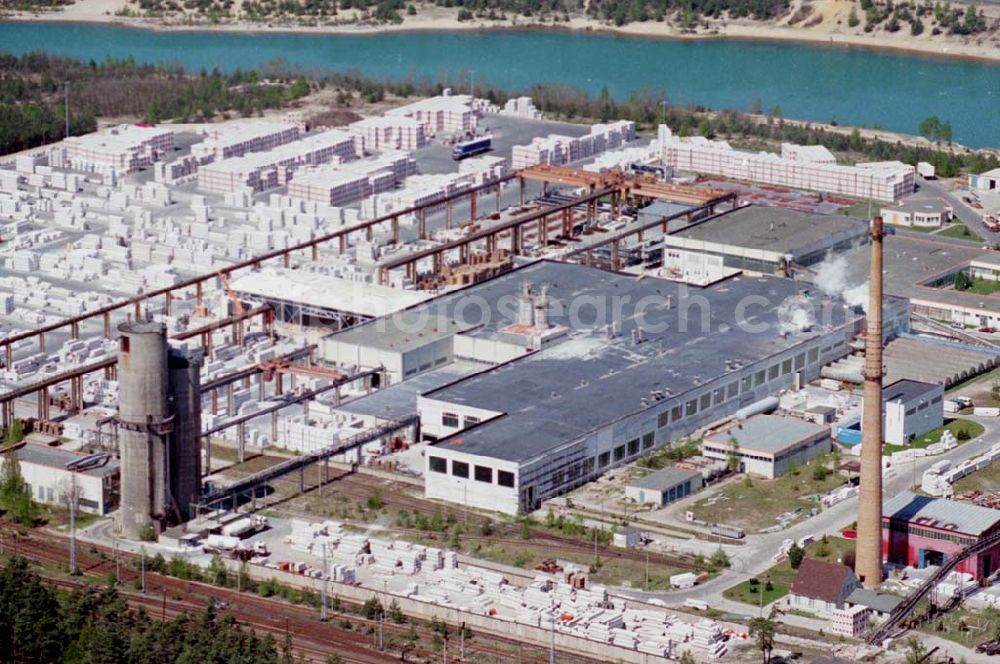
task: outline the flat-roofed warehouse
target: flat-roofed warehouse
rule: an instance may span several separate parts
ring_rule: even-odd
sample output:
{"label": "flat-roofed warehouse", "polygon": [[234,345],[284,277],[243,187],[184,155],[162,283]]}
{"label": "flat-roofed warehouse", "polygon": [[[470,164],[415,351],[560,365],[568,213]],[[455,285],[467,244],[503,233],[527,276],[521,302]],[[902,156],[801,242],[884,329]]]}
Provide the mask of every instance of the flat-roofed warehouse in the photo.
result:
{"label": "flat-roofed warehouse", "polygon": [[430,497],[513,514],[536,510],[543,499],[563,493],[662,444],[675,440],[793,383],[815,379],[821,366],[848,353],[850,341],[863,325],[862,315],[831,299],[814,300],[815,324],[791,326],[787,313],[797,288],[791,280],[766,276],[732,278],[706,289],[690,289],[674,282],[610,272],[579,265],[542,261],[413,307],[400,316],[379,319],[322,339],[321,351],[327,359],[369,353],[383,361],[389,353],[403,358],[404,378],[459,359],[479,363],[485,370],[418,396],[417,403],[424,439],[438,441],[426,451],[426,494]]}
{"label": "flat-roofed warehouse", "polygon": [[267,268],[262,270],[246,273],[232,281],[230,287],[245,302],[271,305],[279,321],[312,327],[326,327],[337,329],[397,311],[429,299],[431,295],[424,291],[398,289],[360,281],[353,281],[316,273],[282,268]]}
{"label": "flat-roofed warehouse", "polygon": [[[925,234],[897,233],[884,238],[885,293],[910,299],[913,315],[965,325],[1000,327],[1000,293],[982,294],[967,290],[956,290],[953,286],[956,274],[962,272],[977,279],[996,281],[1000,280],[1000,255],[969,242]],[[870,251],[854,249],[846,254],[849,265],[848,273],[855,281],[850,286],[865,281],[870,266]]]}
{"label": "flat-roofed warehouse", "polygon": [[699,490],[703,485],[703,480],[701,472],[672,467],[663,469],[629,481],[625,488],[625,494],[626,498],[640,504],[651,504],[659,506],[663,506],[685,497]]}
{"label": "flat-roofed warehouse", "polygon": [[733,455],[739,460],[739,471],[772,479],[785,475],[790,468],[800,466],[832,449],[831,430],[829,426],[793,418],[770,415],[757,415],[704,438],[703,453],[706,457],[726,461]]}
{"label": "flat-roofed warehouse", "polygon": [[830,255],[844,252],[856,247],[868,245],[869,239],[868,222],[845,216],[806,213],[784,208],[752,205],[735,209],[691,225],[663,238],[664,256],[664,267],[668,269],[687,259],[689,254],[722,257],[724,267],[770,274],[786,275],[789,260],[798,265],[808,267],[820,263]]}

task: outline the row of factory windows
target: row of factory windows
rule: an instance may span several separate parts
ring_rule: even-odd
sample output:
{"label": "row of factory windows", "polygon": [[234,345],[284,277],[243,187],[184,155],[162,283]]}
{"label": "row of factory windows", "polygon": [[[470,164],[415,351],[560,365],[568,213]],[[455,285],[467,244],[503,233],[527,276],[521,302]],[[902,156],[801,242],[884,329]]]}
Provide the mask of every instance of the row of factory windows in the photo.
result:
{"label": "row of factory windows", "polygon": [[[37,501],[43,503],[52,504],[61,503],[65,502],[66,498],[64,493],[60,492],[57,494],[53,488],[37,485]],[[99,502],[82,497],[78,497],[77,501],[79,506],[86,509],[95,510],[99,508]],[[36,493],[33,486],[29,483],[25,483],[25,487],[28,494],[34,496]]]}
{"label": "row of factory windows", "polygon": [[920,403],[917,407],[906,410],[906,415],[913,415],[919,410],[923,410],[927,408],[932,404],[939,404],[942,400],[942,396],[936,396],[929,402],[924,402]]}
{"label": "row of factory windows", "polygon": [[[494,469],[488,466],[474,465],[472,469],[473,479],[480,482],[493,484],[494,480]],[[429,471],[442,474],[448,474],[448,459],[441,457],[428,455]],[[468,479],[470,475],[470,464],[462,461],[451,460],[451,475],[463,479]],[[514,473],[497,469],[496,476],[496,483],[500,486],[513,488],[515,484]]]}
{"label": "row of factory windows", "polygon": [[745,376],[739,381],[735,381],[681,404],[674,405],[671,409],[661,412],[658,417],[657,426],[663,428],[686,417],[690,417],[715,405],[719,405],[738,396],[779,378],[804,368],[807,362],[814,363],[818,361],[820,352],[819,348],[812,348],[805,352],[752,374]]}
{"label": "row of factory windows", "polygon": [[611,463],[613,454],[613,459],[616,463],[623,460],[627,457],[631,458],[639,454],[641,445],[641,451],[645,451],[651,449],[655,443],[655,437],[653,431],[643,435],[641,439],[637,438],[631,440],[611,450],[601,453],[598,458],[598,466],[602,469],[607,468]]}
{"label": "row of factory windows", "polygon": [[731,455],[735,455],[742,459],[750,459],[758,461],[771,462],[775,459],[771,456],[763,456],[732,449],[734,448],[725,449],[718,447],[707,445],[703,445],[703,453],[707,454],[712,453],[720,455],[722,457],[727,457]]}
{"label": "row of factory windows", "polygon": [[404,373],[404,379],[412,376],[419,372],[421,373],[429,370],[433,367],[441,366],[448,361],[448,357],[440,357],[433,361],[423,364],[418,367],[411,368]]}
{"label": "row of factory windows", "polygon": [[[765,383],[804,368],[805,364],[818,362],[821,350],[817,347],[757,372],[681,404],[659,414],[657,422],[658,428],[662,428],[732,399]],[[655,432],[648,432],[640,438],[635,438],[610,450],[600,453],[597,459],[597,468],[603,471],[612,465],[631,460],[655,446]],[[552,486],[556,488],[567,482],[571,483],[579,477],[588,475],[594,470],[593,459],[585,459],[582,464],[576,464],[565,471],[559,470],[550,474]],[[459,419],[457,414],[443,413],[442,425],[457,427]],[[772,462],[772,457],[764,457],[743,453],[740,457]],[[729,450],[717,450],[719,454],[725,455]],[[471,426],[465,417],[465,427]]]}
{"label": "row of factory windows", "polygon": [[904,533],[926,538],[931,539],[946,541],[966,546],[974,544],[977,540],[974,538],[951,532],[946,532],[913,526],[906,522],[892,521],[883,521],[882,526],[883,529],[889,529],[894,532]]}
{"label": "row of factory windows", "polygon": [[[460,419],[458,414],[449,412],[443,412],[441,422],[443,427],[458,428],[459,426]],[[473,416],[466,415],[462,420],[463,424],[462,428],[465,429],[469,428],[481,422],[480,418]]]}

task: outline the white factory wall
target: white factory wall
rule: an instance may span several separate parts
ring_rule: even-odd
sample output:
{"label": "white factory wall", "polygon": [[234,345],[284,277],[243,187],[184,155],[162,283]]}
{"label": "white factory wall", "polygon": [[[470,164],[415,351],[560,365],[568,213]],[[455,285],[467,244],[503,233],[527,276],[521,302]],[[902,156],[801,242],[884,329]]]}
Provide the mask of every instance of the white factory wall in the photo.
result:
{"label": "white factory wall", "polygon": [[394,380],[404,380],[413,376],[453,362],[453,344],[454,336],[449,336],[444,338],[433,340],[403,354],[402,361],[402,375]]}
{"label": "white factory wall", "polygon": [[460,334],[454,336],[454,357],[495,364],[501,364],[523,356],[530,351],[522,345],[492,339]]}
{"label": "white factory wall", "polygon": [[[742,367],[688,392],[649,404],[646,408],[576,440],[516,465],[515,483],[518,488],[517,504],[496,504],[487,508],[510,513],[525,513],[535,510],[542,501],[578,487],[611,469],[633,461],[650,450],[680,439],[707,425],[733,415],[736,411],[798,381],[803,382],[817,378],[821,367],[849,353],[848,343],[855,333],[854,325],[847,325],[812,340],[787,349],[760,362]],[[439,439],[457,433],[466,428],[464,418],[468,415],[475,417],[485,411],[476,412],[463,404],[445,402],[420,396],[417,403],[423,432]],[[427,496],[453,501],[455,492],[445,489],[427,488]],[[442,422],[445,413],[455,414],[459,421],[457,426],[445,427]],[[428,455],[440,449],[452,449],[446,439],[428,448]],[[482,464],[494,463],[494,459],[484,456],[479,458]]]}
{"label": "white factory wall", "polygon": [[321,341],[321,356],[326,360],[340,366],[373,367],[384,366],[392,384],[401,380],[403,372],[403,355],[400,351],[386,350],[359,345],[354,343],[338,341],[335,337],[324,337]]}
{"label": "white factory wall", "polygon": [[[783,476],[793,467],[800,467],[818,456],[830,452],[832,448],[831,431],[825,431],[798,442],[790,450],[786,449],[777,455],[752,448],[742,446],[736,451],[740,458],[741,472],[769,479],[773,479]],[[703,454],[708,458],[727,461],[732,452],[730,443],[717,441],[711,442],[707,441],[703,447]]]}
{"label": "white factory wall", "polygon": [[[440,446],[429,447],[425,456],[425,495],[430,498],[447,501],[466,506],[513,515],[518,514],[519,500],[519,489],[517,485],[517,463],[467,454],[446,443]],[[513,478],[511,487],[501,486],[499,482],[499,472],[510,473]],[[468,465],[468,478],[455,475],[456,463],[464,463]],[[476,480],[476,469],[488,469],[490,476],[490,482]],[[440,458],[446,465],[443,472],[432,470],[432,461]]]}
{"label": "white factory wall", "polygon": [[47,504],[58,505],[63,504],[63,494],[75,474],[80,493],[79,510],[85,512],[102,515],[112,507],[104,504],[103,477],[67,471],[47,465],[37,464],[21,459],[19,463],[22,476],[36,501]]}
{"label": "white factory wall", "polygon": [[[438,439],[446,437],[477,424],[501,415],[501,412],[438,400],[421,395],[417,398],[417,410],[421,418],[421,431],[424,436],[428,436]],[[454,417],[455,424],[446,424],[449,420],[449,415]]]}
{"label": "white factory wall", "polygon": [[885,418],[884,435],[886,443],[897,445],[908,445],[914,438],[943,425],[943,386],[938,385],[935,390],[919,398],[908,402],[894,401],[885,403]]}

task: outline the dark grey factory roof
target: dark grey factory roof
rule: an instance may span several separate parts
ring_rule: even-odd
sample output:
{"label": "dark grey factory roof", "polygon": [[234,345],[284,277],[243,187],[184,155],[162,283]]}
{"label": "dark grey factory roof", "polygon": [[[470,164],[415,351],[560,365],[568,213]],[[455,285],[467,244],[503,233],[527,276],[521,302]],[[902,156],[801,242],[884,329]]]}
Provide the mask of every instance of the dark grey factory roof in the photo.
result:
{"label": "dark grey factory roof", "polygon": [[[972,261],[994,262],[1000,270],[1000,254],[985,251],[982,247],[965,241],[924,234],[907,234],[899,232],[884,239],[884,287],[887,294],[913,299],[938,302],[945,307],[960,306],[1000,311],[1000,295],[981,295],[969,292],[935,288],[922,285],[937,275],[957,270]],[[849,263],[850,287],[865,282],[869,273],[870,251],[869,247],[859,247],[844,253]]]}
{"label": "dark grey factory roof", "polygon": [[925,395],[930,391],[935,390],[937,386],[929,383],[907,379],[901,379],[883,388],[883,401],[902,401],[906,403]]}
{"label": "dark grey factory roof", "polygon": [[977,536],[982,534],[1000,522],[1000,511],[967,503],[918,495],[905,491],[885,501],[883,505],[883,516],[899,520],[916,521],[922,526]]}
{"label": "dark grey factory roof", "polygon": [[443,386],[470,374],[484,370],[484,365],[460,360],[430,371],[419,374],[383,389],[377,390],[368,395],[346,402],[337,409],[348,413],[392,419],[413,415],[417,413],[417,399],[420,394]]}
{"label": "dark grey factory roof", "polygon": [[[82,459],[85,455],[57,448],[31,444],[26,444],[16,449],[16,453],[19,461],[65,470],[67,464]],[[99,477],[106,477],[118,471],[119,461],[111,459],[103,465],[92,467],[81,472],[81,474]]]}
{"label": "dark grey factory roof", "polygon": [[827,244],[831,245],[843,238],[863,236],[869,231],[867,222],[852,217],[807,213],[784,208],[752,205],[736,209],[680,231],[674,235],[683,238],[783,253],[797,253]]}
{"label": "dark grey factory roof", "polygon": [[799,442],[824,431],[829,432],[829,427],[799,419],[774,415],[757,415],[720,432],[706,437],[706,440],[718,442],[734,439],[740,447],[775,454]]}
{"label": "dark grey factory roof", "polygon": [[880,593],[864,588],[856,588],[847,598],[847,602],[851,604],[859,604],[881,613],[891,613],[899,603],[903,602],[903,598],[893,595],[885,593]]}
{"label": "dark grey factory roof", "polygon": [[[707,288],[694,289],[669,281],[610,272],[578,265],[541,261],[464,290],[451,293],[419,306],[441,312],[452,311],[458,302],[470,297],[489,304],[491,318],[475,330],[474,335],[489,336],[512,321],[498,310],[497,301],[511,302],[523,282],[550,285],[551,323],[572,328],[567,339],[543,350],[428,393],[425,397],[504,413],[504,416],[460,434],[462,451],[514,461],[528,461],[628,415],[652,407],[652,392],[660,391],[674,398],[727,374],[726,360],[735,360],[746,366],[815,338],[858,316],[833,300],[817,299],[818,318],[831,323],[783,335],[779,311],[797,289],[791,280],[774,277],[734,277]],[[588,300],[621,305],[621,336],[607,339],[605,319],[597,319],[592,308],[581,308],[579,320],[572,323],[568,314],[570,303]],[[673,307],[649,306],[645,310],[646,332],[639,344],[632,341],[638,310],[636,305],[658,297],[664,302],[667,295],[673,297]],[[681,331],[681,311],[689,318],[688,331]],[[702,329],[702,312],[708,319],[707,329]],[[737,313],[742,313],[741,326],[737,326]],[[653,325],[667,328],[653,332]]]}
{"label": "dark grey factory roof", "polygon": [[390,320],[384,317],[377,318],[365,323],[331,335],[328,337],[340,342],[359,345],[388,351],[405,352],[419,348],[438,340],[447,338],[458,332],[466,330],[468,326],[462,325],[453,319],[421,318],[430,313],[429,309],[419,306],[395,314],[402,325],[392,324]]}
{"label": "dark grey factory roof", "polygon": [[700,472],[671,467],[663,469],[635,479],[628,482],[627,486],[642,489],[661,491],[671,488],[691,478],[700,476]]}

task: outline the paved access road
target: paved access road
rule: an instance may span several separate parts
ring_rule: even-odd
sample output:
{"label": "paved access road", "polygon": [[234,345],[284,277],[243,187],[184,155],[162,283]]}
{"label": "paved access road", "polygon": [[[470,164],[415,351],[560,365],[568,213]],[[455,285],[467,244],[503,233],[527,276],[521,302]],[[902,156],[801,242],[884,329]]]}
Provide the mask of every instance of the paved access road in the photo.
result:
{"label": "paved access road", "polygon": [[[753,613],[753,607],[725,601],[721,596],[724,590],[740,582],[763,573],[775,564],[773,557],[785,539],[791,538],[797,540],[807,535],[812,535],[818,538],[824,534],[836,534],[856,520],[857,500],[856,496],[837,504],[813,517],[796,523],[786,529],[776,533],[748,535],[743,546],[726,547],[732,562],[732,567],[715,578],[691,589],[645,594],[646,598],[654,597],[670,604],[677,604],[688,598],[703,599],[712,606],[742,613]],[[980,454],[1000,440],[1000,422],[995,418],[982,418],[968,417],[983,424],[985,428],[983,435],[973,441],[960,445],[944,455],[920,458],[889,469],[884,477],[884,496],[890,496],[909,489],[920,480],[922,473],[934,463],[947,458],[956,464]]]}
{"label": "paved access road", "polygon": [[948,190],[942,183],[932,180],[920,180],[921,196],[938,196],[947,201],[952,207],[954,215],[965,224],[974,232],[984,239],[984,243],[993,248],[1000,240],[1000,233],[990,231],[982,221],[983,211],[974,209],[963,202],[960,192]]}

